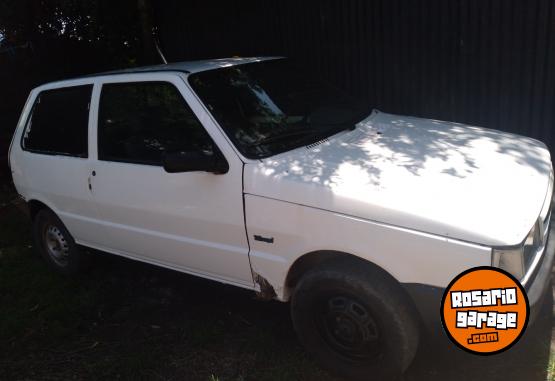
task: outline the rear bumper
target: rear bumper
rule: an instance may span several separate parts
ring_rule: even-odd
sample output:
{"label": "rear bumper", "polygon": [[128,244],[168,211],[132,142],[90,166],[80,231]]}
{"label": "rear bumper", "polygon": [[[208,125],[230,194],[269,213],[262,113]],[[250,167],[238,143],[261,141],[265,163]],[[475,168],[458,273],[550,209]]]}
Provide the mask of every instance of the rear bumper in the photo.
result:
{"label": "rear bumper", "polygon": [[[528,283],[526,290],[530,306],[530,311],[529,324],[533,323],[540,312],[542,303],[547,292],[551,292],[551,278],[552,270],[555,254],[555,224],[551,224],[549,235],[545,250],[539,266],[535,273]],[[434,331],[441,327],[440,309],[444,288],[414,283],[405,283],[403,285],[411,297],[424,325],[429,329]]]}

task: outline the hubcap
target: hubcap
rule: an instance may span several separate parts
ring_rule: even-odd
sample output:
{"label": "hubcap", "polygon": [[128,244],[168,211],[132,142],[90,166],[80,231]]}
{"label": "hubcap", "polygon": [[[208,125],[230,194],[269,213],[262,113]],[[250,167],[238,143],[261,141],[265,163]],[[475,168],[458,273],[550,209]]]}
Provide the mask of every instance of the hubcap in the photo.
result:
{"label": "hubcap", "polygon": [[51,258],[57,265],[62,267],[67,266],[68,262],[69,250],[69,246],[67,241],[63,234],[57,226],[51,225],[47,225],[44,231],[44,238],[43,236],[45,247],[47,252]]}
{"label": "hubcap", "polygon": [[317,326],[321,335],[329,346],[335,351],[344,356],[352,360],[365,360],[376,357],[380,354],[380,340],[378,328],[372,316],[364,305],[353,297],[342,295],[323,298],[320,300],[316,318]]}

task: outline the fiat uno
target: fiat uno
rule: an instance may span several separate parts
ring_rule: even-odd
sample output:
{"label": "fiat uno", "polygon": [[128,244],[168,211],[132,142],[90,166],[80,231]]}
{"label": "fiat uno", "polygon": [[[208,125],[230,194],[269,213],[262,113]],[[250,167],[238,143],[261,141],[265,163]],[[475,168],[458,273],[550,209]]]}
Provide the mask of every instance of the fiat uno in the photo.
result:
{"label": "fiat uno", "polygon": [[539,141],[509,133],[455,123],[390,114],[374,110],[280,58],[233,58],[178,63],[106,73],[46,84],[31,90],[11,144],[9,159],[15,187],[28,206],[33,225],[34,245],[50,266],[68,275],[84,267],[88,256],[83,246],[252,290],[264,298],[290,302],[292,322],[300,340],[318,362],[335,373],[354,379],[392,379],[402,373],[413,360],[421,331],[438,320],[442,291],[457,274],[476,266],[500,267],[518,278],[527,291],[533,318],[549,284],[554,249],[548,242],[553,179],[549,150]]}

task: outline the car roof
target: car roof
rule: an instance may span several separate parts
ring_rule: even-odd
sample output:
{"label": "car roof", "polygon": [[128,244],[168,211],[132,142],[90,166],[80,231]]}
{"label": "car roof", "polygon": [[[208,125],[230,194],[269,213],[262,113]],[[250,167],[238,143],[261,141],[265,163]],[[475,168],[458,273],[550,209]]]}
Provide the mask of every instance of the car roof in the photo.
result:
{"label": "car roof", "polygon": [[97,73],[84,75],[77,77],[58,80],[41,84],[33,89],[35,91],[40,91],[48,89],[71,86],[80,80],[85,80],[90,78],[124,74],[145,73],[180,72],[189,74],[196,73],[203,71],[244,64],[286,58],[279,56],[271,56],[261,57],[242,57],[216,58],[205,60],[176,62],[160,65],[134,67],[125,69],[108,71]]}
{"label": "car roof", "polygon": [[284,57],[264,57],[237,57],[214,59],[191,61],[187,61],[171,63],[158,65],[128,68],[124,69],[98,73],[85,76],[85,77],[111,75],[116,74],[125,74],[149,72],[175,71],[189,73],[194,73],[214,69],[248,63],[257,62],[268,60],[278,59]]}
{"label": "car roof", "polygon": [[224,67],[228,67],[243,64],[285,58],[280,56],[261,56],[257,57],[235,57],[215,59],[211,59],[192,61],[187,61],[149,66],[135,67],[118,70],[97,73],[71,78],[44,83],[33,90],[41,90],[53,87],[59,87],[71,86],[76,81],[93,77],[109,76],[114,75],[141,73],[172,72],[180,72],[190,74]]}

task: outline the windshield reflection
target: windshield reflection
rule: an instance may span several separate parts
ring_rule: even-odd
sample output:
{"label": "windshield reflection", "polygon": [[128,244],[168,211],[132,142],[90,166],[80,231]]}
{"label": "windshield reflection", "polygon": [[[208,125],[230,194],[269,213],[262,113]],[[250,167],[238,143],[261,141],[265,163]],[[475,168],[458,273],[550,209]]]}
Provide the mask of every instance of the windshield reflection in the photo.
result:
{"label": "windshield reflection", "polygon": [[190,84],[231,139],[246,157],[257,159],[274,155],[304,145],[308,145],[345,129],[350,128],[370,113],[370,107],[361,107],[360,102],[341,91],[293,66],[285,58],[238,65],[210,70],[190,75],[189,80]]}

